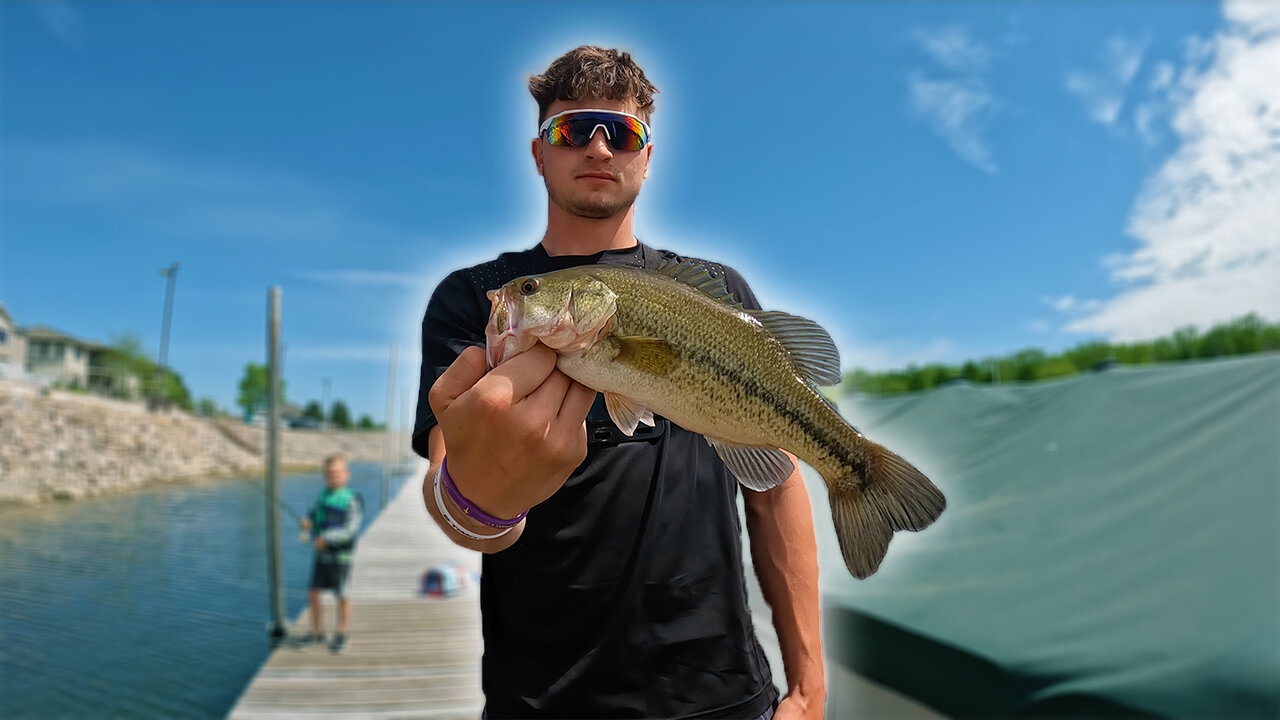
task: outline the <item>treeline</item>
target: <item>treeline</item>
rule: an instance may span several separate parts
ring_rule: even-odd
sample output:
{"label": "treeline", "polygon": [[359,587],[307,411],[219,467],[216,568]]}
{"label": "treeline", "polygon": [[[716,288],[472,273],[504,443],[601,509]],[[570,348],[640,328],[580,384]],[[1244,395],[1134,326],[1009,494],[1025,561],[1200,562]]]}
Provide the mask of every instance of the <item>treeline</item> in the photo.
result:
{"label": "treeline", "polygon": [[960,366],[937,364],[910,366],[904,370],[875,373],[857,369],[846,374],[839,388],[844,393],[858,391],[867,393],[888,394],[925,390],[959,379],[978,384],[1034,381],[1067,376],[1116,364],[1136,365],[1246,354],[1280,349],[1280,323],[1269,324],[1257,315],[1252,313],[1232,322],[1218,325],[1202,335],[1193,325],[1181,328],[1169,336],[1151,341],[1124,344],[1101,341],[1087,342],[1058,354],[1051,355],[1032,347],[1008,356],[969,361]]}
{"label": "treeline", "polygon": [[97,391],[106,396],[132,400],[138,397],[157,398],[187,411],[194,409],[191,395],[180,373],[171,368],[163,369],[144,352],[140,335],[127,332],[114,336],[104,355],[102,367],[96,369],[99,387]]}

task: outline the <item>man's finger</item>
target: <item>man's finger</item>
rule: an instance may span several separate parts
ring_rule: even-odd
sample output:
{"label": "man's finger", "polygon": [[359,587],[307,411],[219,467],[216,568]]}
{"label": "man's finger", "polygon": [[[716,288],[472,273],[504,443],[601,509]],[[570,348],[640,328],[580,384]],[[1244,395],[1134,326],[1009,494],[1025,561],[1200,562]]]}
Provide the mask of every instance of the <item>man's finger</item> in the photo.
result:
{"label": "man's finger", "polygon": [[487,370],[487,362],[484,348],[473,346],[465,349],[458,357],[440,376],[433,385],[429,398],[433,410],[439,416],[461,395],[483,378]]}
{"label": "man's finger", "polygon": [[553,420],[559,412],[567,390],[573,381],[561,372],[553,369],[546,379],[520,402],[521,407],[548,420]]}
{"label": "man's finger", "polygon": [[572,380],[568,389],[564,396],[556,422],[557,425],[572,427],[580,427],[585,420],[594,402],[597,392],[593,389]]}
{"label": "man's finger", "polygon": [[[556,356],[555,352],[541,343],[536,343],[533,348],[502,363],[489,372],[484,379],[484,383],[495,382],[508,383],[511,389],[512,404],[518,402],[539,388],[555,368]],[[481,364],[486,362],[484,352],[479,354]]]}

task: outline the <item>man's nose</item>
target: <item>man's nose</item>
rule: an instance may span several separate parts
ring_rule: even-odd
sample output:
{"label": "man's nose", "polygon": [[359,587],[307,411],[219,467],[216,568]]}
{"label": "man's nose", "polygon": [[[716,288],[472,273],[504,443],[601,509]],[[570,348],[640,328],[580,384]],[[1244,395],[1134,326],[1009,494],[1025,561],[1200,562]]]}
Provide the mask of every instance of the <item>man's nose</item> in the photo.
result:
{"label": "man's nose", "polygon": [[612,150],[608,143],[607,132],[603,126],[597,126],[594,130],[585,148],[587,157],[592,158],[612,158]]}

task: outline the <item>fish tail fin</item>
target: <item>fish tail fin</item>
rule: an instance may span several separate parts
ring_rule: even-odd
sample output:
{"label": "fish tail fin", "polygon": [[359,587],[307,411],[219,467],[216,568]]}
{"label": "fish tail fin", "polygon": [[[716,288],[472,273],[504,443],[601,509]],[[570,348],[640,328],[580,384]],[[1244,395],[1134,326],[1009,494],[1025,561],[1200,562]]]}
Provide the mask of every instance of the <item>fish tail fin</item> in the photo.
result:
{"label": "fish tail fin", "polygon": [[846,566],[853,576],[862,579],[876,572],[885,555],[894,532],[903,530],[920,531],[938,518],[945,507],[945,496],[922,473],[899,456],[880,446],[871,444],[868,449],[865,477],[860,477],[855,473],[829,484],[831,505],[835,529]]}

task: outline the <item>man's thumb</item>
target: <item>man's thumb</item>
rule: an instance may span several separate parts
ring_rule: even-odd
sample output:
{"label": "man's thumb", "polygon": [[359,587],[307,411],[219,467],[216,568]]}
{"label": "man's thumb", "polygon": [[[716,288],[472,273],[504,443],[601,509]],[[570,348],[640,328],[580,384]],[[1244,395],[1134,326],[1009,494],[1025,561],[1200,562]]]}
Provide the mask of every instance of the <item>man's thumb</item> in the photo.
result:
{"label": "man's thumb", "polygon": [[471,388],[487,373],[488,369],[485,350],[480,347],[472,346],[465,349],[435,382],[430,390],[429,399],[432,409],[438,417],[462,394]]}

